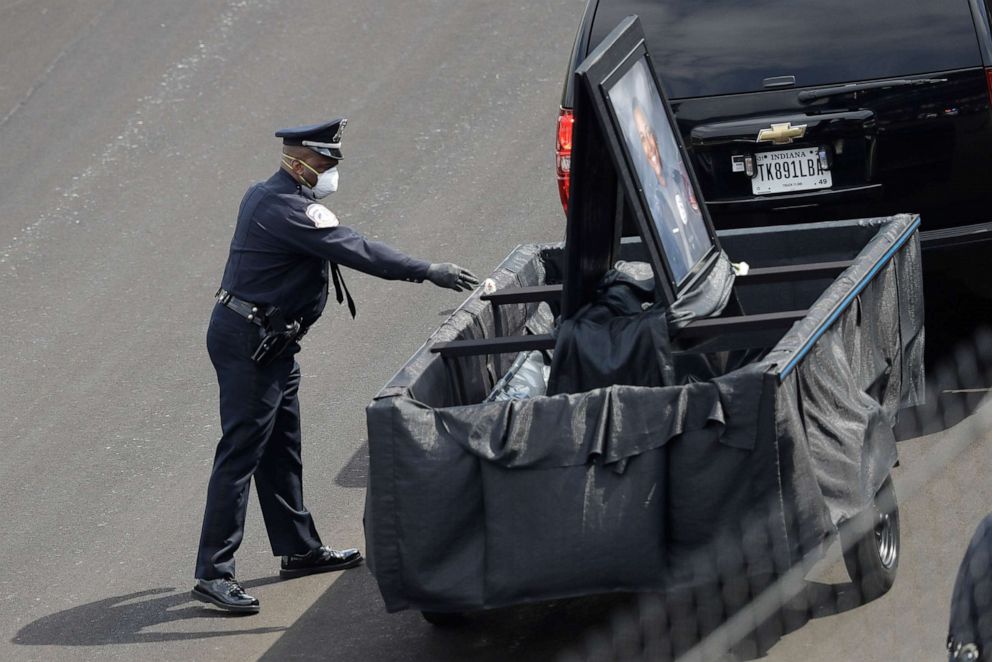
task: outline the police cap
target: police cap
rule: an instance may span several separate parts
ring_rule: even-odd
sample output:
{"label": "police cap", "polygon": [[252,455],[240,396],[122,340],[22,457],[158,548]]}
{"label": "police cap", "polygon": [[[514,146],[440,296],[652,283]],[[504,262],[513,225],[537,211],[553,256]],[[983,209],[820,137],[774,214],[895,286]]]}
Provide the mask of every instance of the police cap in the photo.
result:
{"label": "police cap", "polygon": [[338,118],[325,123],[309,125],[292,128],[287,128],[276,131],[275,136],[283,139],[283,145],[305,146],[325,156],[338,160],[342,160],[343,156],[341,152],[341,136],[348,120],[344,118]]}

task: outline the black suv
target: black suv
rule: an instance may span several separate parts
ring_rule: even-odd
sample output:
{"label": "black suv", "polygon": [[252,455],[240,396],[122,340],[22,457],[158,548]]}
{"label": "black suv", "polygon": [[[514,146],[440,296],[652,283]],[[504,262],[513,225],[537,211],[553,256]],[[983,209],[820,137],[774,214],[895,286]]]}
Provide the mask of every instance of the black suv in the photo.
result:
{"label": "black suv", "polygon": [[992,41],[987,0],[596,0],[589,0],[573,47],[558,128],[558,174],[563,203],[567,205],[573,70],[625,16],[638,14],[716,227],[725,228],[872,216],[908,211],[922,213],[924,247],[931,248],[992,240]]}

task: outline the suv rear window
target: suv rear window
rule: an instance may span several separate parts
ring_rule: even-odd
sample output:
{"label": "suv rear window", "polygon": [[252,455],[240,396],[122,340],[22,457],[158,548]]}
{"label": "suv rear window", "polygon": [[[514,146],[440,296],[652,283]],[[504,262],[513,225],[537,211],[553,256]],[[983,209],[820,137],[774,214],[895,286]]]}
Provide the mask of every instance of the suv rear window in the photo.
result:
{"label": "suv rear window", "polygon": [[648,46],[663,77],[670,97],[679,98],[762,91],[765,78],[793,75],[800,87],[921,74],[980,66],[981,56],[968,0],[747,0],[600,0],[592,28],[590,43],[594,48],[626,15],[639,14],[646,34]]}

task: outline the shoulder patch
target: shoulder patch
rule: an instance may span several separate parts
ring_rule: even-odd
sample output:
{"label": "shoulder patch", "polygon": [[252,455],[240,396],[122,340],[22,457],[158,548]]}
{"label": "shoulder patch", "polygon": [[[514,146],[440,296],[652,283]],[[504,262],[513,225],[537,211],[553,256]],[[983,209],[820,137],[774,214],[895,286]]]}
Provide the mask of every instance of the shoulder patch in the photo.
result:
{"label": "shoulder patch", "polygon": [[338,220],[334,213],[321,204],[315,203],[308,205],[305,211],[306,215],[314,224],[318,228],[326,228],[338,226]]}

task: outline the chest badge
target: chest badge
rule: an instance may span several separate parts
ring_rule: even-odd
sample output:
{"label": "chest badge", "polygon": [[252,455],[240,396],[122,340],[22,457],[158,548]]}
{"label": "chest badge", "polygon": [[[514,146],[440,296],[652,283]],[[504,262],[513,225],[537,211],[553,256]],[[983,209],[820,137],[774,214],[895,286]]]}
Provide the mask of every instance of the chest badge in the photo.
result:
{"label": "chest badge", "polygon": [[804,137],[806,131],[807,125],[803,125],[793,126],[790,121],[786,123],[773,123],[770,128],[760,130],[757,137],[757,143],[770,142],[777,145],[791,144],[795,139]]}
{"label": "chest badge", "polygon": [[305,211],[306,215],[313,223],[318,228],[328,228],[338,226],[338,220],[334,213],[321,204],[314,203],[307,206]]}

